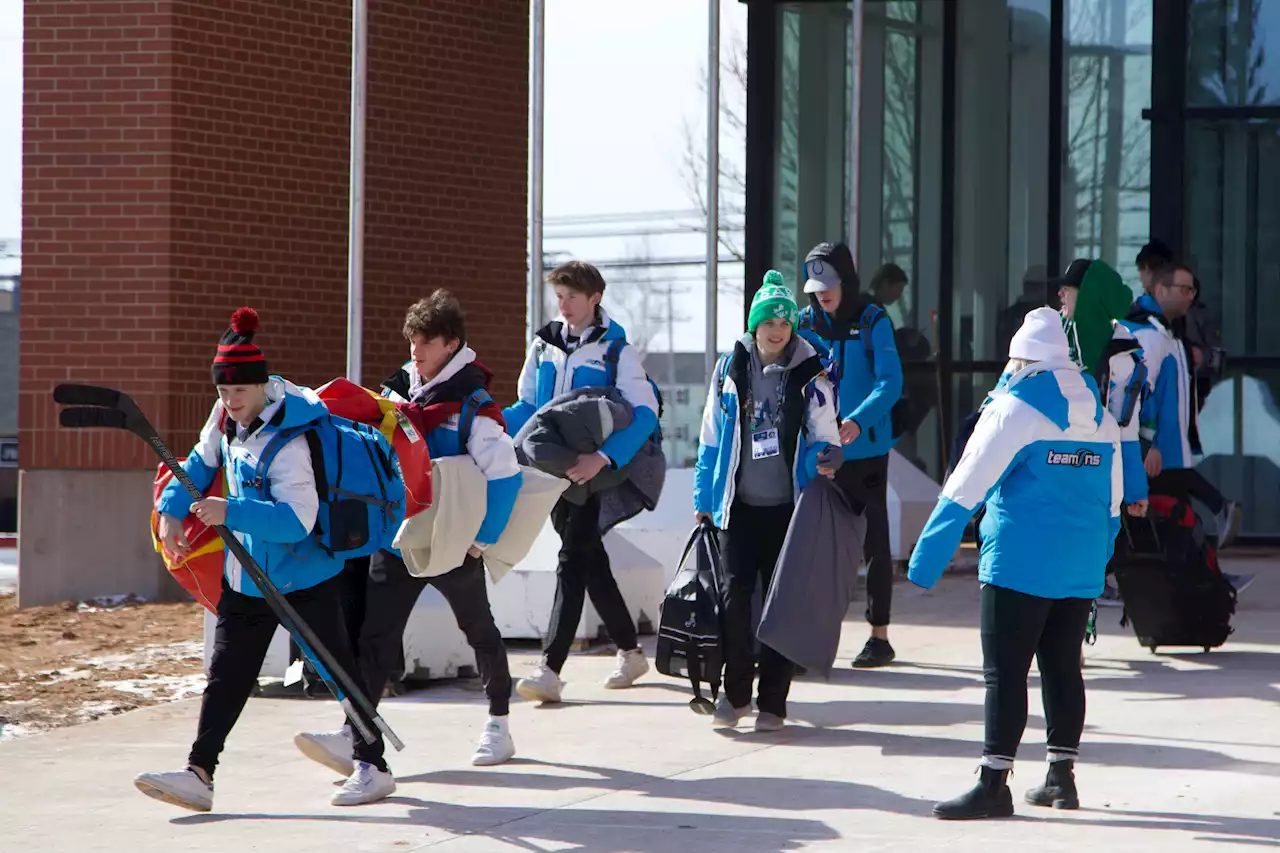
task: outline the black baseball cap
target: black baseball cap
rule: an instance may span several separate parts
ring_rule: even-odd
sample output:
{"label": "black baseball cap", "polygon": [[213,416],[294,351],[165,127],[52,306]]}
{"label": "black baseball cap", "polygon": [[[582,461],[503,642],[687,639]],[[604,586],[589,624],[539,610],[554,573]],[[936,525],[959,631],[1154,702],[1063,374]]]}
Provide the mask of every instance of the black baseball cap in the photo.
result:
{"label": "black baseball cap", "polygon": [[1088,269],[1091,265],[1092,261],[1088,259],[1074,259],[1062,276],[1051,279],[1049,284],[1060,287],[1065,286],[1079,288],[1081,287]]}

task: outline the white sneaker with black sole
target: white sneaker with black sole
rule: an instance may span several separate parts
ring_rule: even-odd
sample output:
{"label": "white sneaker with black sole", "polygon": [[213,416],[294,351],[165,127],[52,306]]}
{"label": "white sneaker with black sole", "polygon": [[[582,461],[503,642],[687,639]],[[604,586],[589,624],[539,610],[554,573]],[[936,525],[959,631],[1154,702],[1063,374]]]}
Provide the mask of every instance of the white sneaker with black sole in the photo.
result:
{"label": "white sneaker with black sole", "polygon": [[366,762],[356,762],[355,769],[341,788],[333,796],[331,801],[334,806],[348,806],[368,804],[384,800],[396,791],[396,783],[390,771],[383,771]]}
{"label": "white sneaker with black sole", "polygon": [[211,812],[213,796],[213,784],[206,781],[192,768],[178,771],[139,774],[134,780],[135,787],[145,795],[175,806],[197,812]]}
{"label": "white sneaker with black sole", "polygon": [[305,756],[343,776],[350,776],[353,771],[353,743],[351,730],[344,728],[336,731],[315,733],[301,732],[295,735],[294,740],[295,745]]}
{"label": "white sneaker with black sole", "polygon": [[633,686],[636,681],[650,670],[650,666],[642,649],[638,648],[624,651],[618,650],[616,667],[606,680],[604,686],[608,689],[625,689]]}

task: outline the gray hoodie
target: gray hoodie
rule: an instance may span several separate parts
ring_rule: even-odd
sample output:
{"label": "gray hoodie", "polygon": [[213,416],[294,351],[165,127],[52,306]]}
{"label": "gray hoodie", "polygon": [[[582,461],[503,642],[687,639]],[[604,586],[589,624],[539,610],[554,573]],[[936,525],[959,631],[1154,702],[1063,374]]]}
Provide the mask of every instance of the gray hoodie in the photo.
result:
{"label": "gray hoodie", "polygon": [[[767,366],[761,365],[753,336],[747,335],[741,341],[751,354],[751,391],[754,410],[744,438],[737,491],[738,498],[745,504],[762,507],[784,505],[793,502],[793,478],[781,449],[778,436],[782,428],[779,400],[786,374],[796,363],[797,338],[793,338],[777,361]],[[760,450],[774,450],[773,454],[756,458]],[[771,443],[764,434],[774,431]]]}

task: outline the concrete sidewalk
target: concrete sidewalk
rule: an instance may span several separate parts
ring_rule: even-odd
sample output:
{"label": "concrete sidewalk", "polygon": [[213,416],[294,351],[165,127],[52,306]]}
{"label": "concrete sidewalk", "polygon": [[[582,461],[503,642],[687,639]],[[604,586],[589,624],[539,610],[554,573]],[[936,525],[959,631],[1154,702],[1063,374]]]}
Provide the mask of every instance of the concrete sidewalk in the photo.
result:
{"label": "concrete sidewalk", "polygon": [[[847,665],[866,637],[856,618],[847,623],[841,660],[831,683],[805,679],[794,684],[787,731],[771,735],[717,733],[687,709],[688,687],[653,674],[636,690],[609,693],[598,686],[612,664],[608,655],[575,655],[566,668],[568,703],[554,709],[515,703],[511,721],[520,757],[504,767],[479,769],[467,764],[485,710],[473,681],[437,686],[385,704],[383,713],[410,746],[392,759],[400,791],[386,803],[346,810],[327,805],[338,777],[298,755],[290,740],[296,730],[332,728],[340,721],[331,701],[252,700],[224,755],[213,815],[193,815],[141,796],[130,785],[135,772],[181,767],[194,731],[197,702],[153,708],[0,746],[0,850],[69,853],[153,851],[454,851],[576,851],[583,853],[974,850],[1169,851],[1280,848],[1280,564],[1237,558],[1227,569],[1260,574],[1240,603],[1237,634],[1220,652],[1152,656],[1118,625],[1120,610],[1102,610],[1099,643],[1089,651],[1089,716],[1079,777],[1084,808],[1075,814],[1020,806],[1014,820],[955,824],[929,818],[932,804],[968,788],[982,746],[982,697],[973,578],[948,577],[933,593],[899,584],[893,639],[903,663],[883,671],[854,672]],[[1014,784],[1016,798],[1043,776],[1043,716],[1033,693],[1031,718]],[[520,652],[512,664],[521,672],[534,656]]]}

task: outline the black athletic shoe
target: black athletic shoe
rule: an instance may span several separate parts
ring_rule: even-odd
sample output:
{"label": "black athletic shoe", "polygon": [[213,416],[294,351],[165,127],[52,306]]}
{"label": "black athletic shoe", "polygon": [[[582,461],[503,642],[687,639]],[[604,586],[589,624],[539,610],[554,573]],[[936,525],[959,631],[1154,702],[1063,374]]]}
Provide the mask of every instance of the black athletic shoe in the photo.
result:
{"label": "black athletic shoe", "polygon": [[965,794],[952,800],[937,804],[933,810],[933,816],[945,820],[968,820],[1010,817],[1014,814],[1012,795],[1007,783],[1008,770],[997,770],[984,766],[980,766],[980,779],[977,785]]}
{"label": "black athletic shoe", "polygon": [[896,655],[889,641],[874,637],[870,637],[862,650],[852,663],[853,668],[876,668],[886,666],[895,660]]}
{"label": "black athletic shoe", "polygon": [[1069,760],[1050,763],[1044,785],[1028,791],[1025,796],[1027,804],[1058,809],[1074,810],[1079,808],[1079,801],[1073,772],[1074,762]]}

